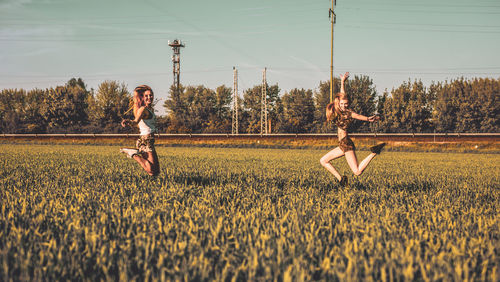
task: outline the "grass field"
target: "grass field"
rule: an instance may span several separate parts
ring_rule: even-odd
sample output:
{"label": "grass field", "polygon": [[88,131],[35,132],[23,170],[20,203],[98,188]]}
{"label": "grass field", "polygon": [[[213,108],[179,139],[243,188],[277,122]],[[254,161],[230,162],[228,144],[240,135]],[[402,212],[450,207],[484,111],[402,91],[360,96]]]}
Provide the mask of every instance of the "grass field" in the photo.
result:
{"label": "grass field", "polygon": [[[132,279],[241,280],[315,280],[319,279],[378,280],[499,280],[500,224],[500,163],[498,154],[469,154],[386,152],[375,158],[362,177],[352,177],[343,158],[333,161],[334,165],[351,177],[351,187],[341,188],[319,163],[319,159],[326,151],[316,150],[162,147],[158,148],[162,172],[158,178],[150,178],[131,160],[119,154],[117,146],[29,145],[0,144],[0,280],[128,280]],[[357,153],[360,159],[369,153],[361,151]]]}

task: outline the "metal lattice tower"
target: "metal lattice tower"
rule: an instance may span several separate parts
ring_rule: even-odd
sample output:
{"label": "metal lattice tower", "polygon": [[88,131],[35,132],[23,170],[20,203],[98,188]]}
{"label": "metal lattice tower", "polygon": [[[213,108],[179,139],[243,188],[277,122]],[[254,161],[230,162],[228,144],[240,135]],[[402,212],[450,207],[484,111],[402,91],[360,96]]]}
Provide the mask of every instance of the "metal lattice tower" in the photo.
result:
{"label": "metal lattice tower", "polygon": [[173,53],[174,53],[172,57],[173,67],[173,85],[175,85],[177,91],[179,90],[180,84],[180,48],[185,47],[185,46],[180,40],[176,39],[172,42],[168,41],[168,45],[172,47]]}
{"label": "metal lattice tower", "polygon": [[233,82],[234,80],[233,87],[233,100],[232,121],[232,134],[239,134],[238,130],[239,126],[238,121],[238,87],[237,74],[237,70],[234,66],[233,69]]}
{"label": "metal lattice tower", "polygon": [[268,130],[267,123],[268,125],[267,112],[267,87],[266,74],[266,67],[263,71],[262,87],[261,106],[261,126],[260,133],[263,134],[263,133],[268,134]]}

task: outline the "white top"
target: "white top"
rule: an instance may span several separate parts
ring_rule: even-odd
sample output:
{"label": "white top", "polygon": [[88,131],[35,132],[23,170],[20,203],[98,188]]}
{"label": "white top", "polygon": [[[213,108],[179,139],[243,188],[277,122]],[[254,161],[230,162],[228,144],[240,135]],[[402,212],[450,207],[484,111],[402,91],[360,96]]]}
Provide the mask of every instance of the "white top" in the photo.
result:
{"label": "white top", "polygon": [[140,135],[147,135],[156,132],[156,116],[154,112],[155,111],[150,111],[150,110],[146,108],[145,110],[148,110],[151,114],[151,118],[149,119],[141,119],[138,124],[140,131]]}

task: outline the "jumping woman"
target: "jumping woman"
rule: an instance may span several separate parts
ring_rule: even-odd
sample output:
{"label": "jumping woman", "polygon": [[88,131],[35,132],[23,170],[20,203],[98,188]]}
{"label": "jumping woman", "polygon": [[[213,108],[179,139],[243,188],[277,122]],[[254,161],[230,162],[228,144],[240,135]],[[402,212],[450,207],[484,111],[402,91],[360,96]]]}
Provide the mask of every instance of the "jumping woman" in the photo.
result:
{"label": "jumping woman", "polygon": [[368,117],[355,113],[349,109],[349,99],[344,89],[344,83],[350,74],[347,72],[343,75],[341,75],[341,90],[335,97],[334,101],[326,106],[326,114],[327,120],[333,122],[338,128],[338,132],[339,146],[324,155],[320,160],[321,165],[327,169],[331,173],[339,180],[340,185],[344,187],[348,185],[348,180],[347,176],[341,176],[337,170],[329,162],[344,155],[348,164],[355,175],[361,175],[370,162],[382,149],[385,145],[385,143],[379,144],[370,148],[372,153],[365,158],[358,166],[357,158],[355,152],[355,146],[352,140],[349,138],[347,130],[351,122],[355,119],[365,121],[374,122],[380,118],[377,116],[372,116]]}
{"label": "jumping woman", "polygon": [[120,149],[120,152],[125,153],[129,158],[133,158],[149,175],[154,176],[158,175],[160,171],[160,168],[157,154],[154,145],[154,134],[156,131],[156,118],[152,104],[154,99],[154,94],[151,88],[146,85],[142,85],[135,88],[133,99],[133,106],[134,120],[124,119],[121,123],[122,127],[137,125],[140,130],[140,136],[136,143],[136,149],[130,149],[124,148]]}

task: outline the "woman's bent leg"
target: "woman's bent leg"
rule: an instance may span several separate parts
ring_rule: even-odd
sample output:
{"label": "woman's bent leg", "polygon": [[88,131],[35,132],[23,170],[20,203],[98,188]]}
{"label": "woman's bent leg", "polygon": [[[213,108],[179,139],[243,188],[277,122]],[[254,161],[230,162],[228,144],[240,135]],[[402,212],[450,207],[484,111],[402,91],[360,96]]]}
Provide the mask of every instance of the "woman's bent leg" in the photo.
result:
{"label": "woman's bent leg", "polygon": [[153,176],[158,175],[160,171],[158,157],[155,151],[151,151],[153,152],[146,152],[141,155],[135,155],[134,154],[133,159],[137,161],[142,168],[150,175]]}
{"label": "woman's bent leg", "polygon": [[324,167],[331,173],[340,181],[342,177],[339,173],[329,162],[333,160],[344,155],[344,152],[338,147],[335,148],[323,156],[320,160],[320,164]]}
{"label": "woman's bent leg", "polygon": [[147,159],[151,164],[151,169],[152,175],[158,175],[160,171],[160,167],[158,158],[157,154],[155,150],[151,151],[153,152],[148,152]]}

